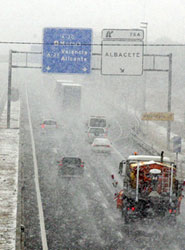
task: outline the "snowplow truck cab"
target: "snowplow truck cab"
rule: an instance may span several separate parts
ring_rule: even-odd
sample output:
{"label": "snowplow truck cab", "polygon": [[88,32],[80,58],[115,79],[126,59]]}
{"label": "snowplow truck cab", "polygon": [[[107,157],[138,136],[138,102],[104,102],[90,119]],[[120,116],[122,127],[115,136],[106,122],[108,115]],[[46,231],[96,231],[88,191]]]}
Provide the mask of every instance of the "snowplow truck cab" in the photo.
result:
{"label": "snowplow truck cab", "polygon": [[163,157],[163,153],[161,156],[139,155],[133,155],[129,156],[127,160],[119,166],[119,172],[121,175],[123,166],[125,172],[123,182],[123,190],[121,190],[117,197],[117,207],[121,209],[122,213],[126,221],[136,218],[141,217],[155,217],[157,216],[175,218],[180,212],[180,203],[182,199],[182,186],[178,180],[176,170],[177,172],[176,165],[167,157]]}

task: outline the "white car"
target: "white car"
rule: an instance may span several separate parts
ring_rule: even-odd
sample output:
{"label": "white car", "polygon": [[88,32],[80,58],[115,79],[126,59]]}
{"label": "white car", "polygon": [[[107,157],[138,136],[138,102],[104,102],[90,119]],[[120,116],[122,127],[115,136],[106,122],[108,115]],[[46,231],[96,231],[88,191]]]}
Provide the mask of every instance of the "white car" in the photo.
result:
{"label": "white car", "polygon": [[103,138],[107,136],[107,133],[105,129],[100,127],[94,128],[96,127],[92,127],[88,129],[87,134],[87,139],[89,143],[92,143],[93,142],[95,138]]}
{"label": "white car", "polygon": [[112,143],[108,140],[110,139],[104,138],[95,138],[92,144],[91,143],[92,149],[94,152],[98,152],[111,153],[112,149]]}

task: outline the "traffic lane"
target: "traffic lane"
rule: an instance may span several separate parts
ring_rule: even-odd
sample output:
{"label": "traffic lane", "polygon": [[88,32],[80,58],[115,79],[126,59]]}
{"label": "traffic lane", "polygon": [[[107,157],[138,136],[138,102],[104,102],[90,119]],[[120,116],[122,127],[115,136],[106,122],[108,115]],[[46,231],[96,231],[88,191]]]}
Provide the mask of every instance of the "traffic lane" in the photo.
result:
{"label": "traffic lane", "polygon": [[[47,158],[44,156],[42,161],[42,157],[38,157],[40,162],[41,159],[42,165],[41,163],[41,168],[39,169],[44,169],[45,171],[45,168],[49,162],[49,161],[44,162],[43,160]],[[46,180],[44,180],[44,182],[42,177],[41,180],[41,186],[43,181],[45,184]],[[47,145],[51,143],[47,143],[47,142],[43,145]],[[47,188],[43,189],[49,191],[51,189],[48,190]],[[46,185],[46,187],[50,187],[50,185]],[[53,165],[51,163],[50,162],[49,166]],[[39,176],[44,176],[42,174]],[[51,176],[49,175],[45,174],[47,175],[45,176]],[[66,241],[64,242],[67,242],[67,238]],[[52,188],[54,185],[52,186],[51,184]],[[48,157],[48,152],[47,155]],[[48,194],[49,192],[46,193]],[[51,198],[50,201],[51,203]],[[47,201],[46,203],[48,204]],[[51,204],[50,202],[49,204]],[[43,147],[44,149],[44,146]],[[49,167],[48,168],[49,170]],[[51,182],[52,184],[52,181]]]}
{"label": "traffic lane", "polygon": [[[36,142],[37,157],[38,161],[39,175],[39,180],[42,199],[46,226],[49,249],[55,249],[59,247],[65,248],[69,247],[72,249],[78,245],[78,239],[83,238],[84,232],[82,229],[80,231],[80,226],[78,222],[78,216],[75,215],[74,207],[70,207],[70,198],[68,193],[64,192],[57,192],[58,189],[56,185],[57,181],[57,164],[52,161],[57,159],[53,156],[52,147],[46,146],[50,140],[50,136],[46,138],[46,143],[43,144],[40,151],[39,146]],[[71,242],[72,239],[71,234],[74,235],[70,232],[75,232],[75,239]],[[60,206],[60,197],[62,197],[62,206]],[[49,142],[50,146],[53,142]],[[60,215],[61,214],[60,218],[56,217]],[[64,224],[64,227],[60,226]],[[64,152],[64,149],[61,150]]]}
{"label": "traffic lane", "polygon": [[[53,217],[53,212],[51,212],[51,217],[49,212],[50,210],[52,211],[55,206],[50,206],[50,204],[56,204],[55,202],[51,202],[53,201],[51,200],[55,198],[58,203],[58,196],[54,195],[53,191],[57,190],[55,187],[55,178],[53,178],[52,172],[56,174],[58,172],[56,171],[53,172],[54,168],[56,170],[51,161],[52,157],[47,157],[52,155],[52,147],[48,147],[49,144],[50,146],[53,142],[54,141],[50,141],[51,137],[44,137],[41,139],[46,139],[45,143],[42,140],[42,147],[40,150],[36,141],[36,147],[38,148],[37,152],[38,164],[40,170],[39,171],[41,189],[43,200],[44,209],[46,216],[46,221]],[[69,153],[69,149],[71,153],[71,139],[75,138],[73,136],[72,138],[66,134],[65,133],[64,138],[61,138],[61,133],[60,135],[55,142],[55,146],[56,146],[58,142],[59,151],[64,155],[65,150],[68,151],[66,154],[70,154]],[[70,208],[67,202],[65,209],[64,210],[65,214],[62,221],[61,220],[59,224],[64,223],[64,217],[67,221],[68,222],[70,217],[75,218],[77,218],[76,217],[73,212],[69,213]],[[78,224],[76,219],[75,221],[75,225],[71,226],[71,231],[76,232],[76,239],[81,238],[79,234],[78,236],[79,229]],[[69,234],[68,230],[64,232],[61,232],[63,236],[67,235],[62,240],[62,241],[64,245],[69,246]],[[53,222],[49,223],[46,223],[46,226],[49,225],[48,227],[53,229]],[[69,193],[66,197],[66,194],[64,200],[69,200]],[[64,148],[62,147],[61,149],[61,141],[63,142]],[[51,231],[48,235],[49,238],[52,233]],[[44,152],[47,152],[47,154],[43,155]],[[39,146],[41,140],[39,138]],[[83,238],[80,242],[84,242]],[[77,138],[76,142],[80,141]],[[96,235],[95,232],[91,235]],[[62,204],[65,204],[66,202],[62,202]],[[57,236],[57,234],[55,234],[55,239]],[[73,141],[73,145],[74,147],[74,139]],[[67,210],[68,214],[67,216],[66,212]],[[61,240],[60,236],[58,240]],[[52,194],[50,198],[50,196],[51,192]],[[77,227],[75,231],[75,229],[76,225]],[[46,195],[43,194],[46,192]],[[78,242],[74,243],[77,244]],[[34,132],[37,133],[37,131]],[[46,198],[49,197],[49,199]],[[45,178],[48,177],[50,178]],[[73,205],[72,208],[74,207]]]}
{"label": "traffic lane", "polygon": [[[114,238],[110,236],[110,232],[114,231],[112,228],[112,220],[107,216],[107,212],[108,206],[104,207],[105,201],[102,203],[103,199],[101,192],[96,191],[100,189],[97,184],[93,185],[92,180],[85,179],[86,177],[84,174],[84,177],[79,179],[72,179],[68,184],[68,180],[60,178],[57,182],[57,186],[53,189],[49,188],[51,187],[45,180],[43,184],[41,180],[41,186],[42,196],[45,197],[43,201],[45,217],[46,227],[48,231],[48,235],[49,239],[56,238],[63,244],[63,247],[66,243],[69,247],[68,236],[71,232],[75,238],[76,243],[77,245],[79,240],[88,245],[88,243],[92,241],[96,245],[102,245],[103,242],[105,242],[105,238],[109,238],[109,243]],[[56,215],[58,219],[55,222],[55,226],[58,225],[57,228],[58,228],[57,232],[53,232],[53,219],[51,218],[56,218]],[[49,242],[55,244],[50,239]]]}
{"label": "traffic lane", "polygon": [[32,148],[30,134],[30,129],[28,119],[28,114],[26,102],[25,97],[25,89],[24,87],[20,90],[22,91],[21,96],[22,96],[21,103],[20,129],[20,157],[19,155],[21,167],[20,169],[21,171],[21,177],[22,187],[21,191],[22,203],[22,215],[21,222],[25,229],[22,236],[24,241],[23,244],[27,250],[32,249],[42,249],[42,245],[41,238],[39,232],[40,231],[38,213],[38,207],[35,188],[34,175],[33,157],[32,152]]}
{"label": "traffic lane", "polygon": [[[146,231],[147,225],[147,223],[144,230],[139,228],[139,229],[132,228],[133,232],[133,235],[137,235],[137,233],[141,235],[139,236],[140,238],[143,234],[143,238],[151,238],[151,241],[147,239],[147,243],[149,241],[151,245],[151,242],[157,242],[155,240],[155,239],[160,237],[163,240],[162,244],[167,244],[165,237],[168,237],[169,239],[169,232],[171,233],[173,232],[169,230],[168,225],[159,225],[158,230],[154,228],[154,233],[152,239],[151,237],[151,233],[148,233],[147,235],[147,229]],[[109,166],[110,161],[108,158],[98,159],[98,157],[95,159],[98,161],[94,161],[94,158],[90,159],[90,157],[89,155],[90,163],[93,163],[91,167],[89,168],[94,170],[92,172],[94,175],[95,171],[97,165],[98,170],[98,174],[91,178],[91,180],[98,180],[98,177],[100,177],[100,183],[102,183],[104,182],[106,174],[105,173],[107,166]],[[177,233],[175,233],[176,237],[178,234],[179,241],[176,241],[176,245],[180,247],[183,243],[183,234],[182,236],[183,229],[182,224],[179,225],[180,221],[179,222],[180,217],[179,216],[178,221],[179,228],[181,228],[182,229],[177,231],[179,231],[177,235]],[[106,186],[104,196],[105,198],[107,191],[107,183],[106,183],[102,186]],[[103,174],[104,178],[102,178],[100,171],[101,170],[103,170]],[[102,166],[102,162],[99,166],[100,161],[101,162],[103,161],[105,163],[103,167]],[[94,185],[99,188],[100,188],[100,184],[98,185]],[[105,159],[108,159],[108,162],[105,162]],[[140,223],[138,223],[138,228],[140,225]],[[155,237],[155,235],[158,235],[159,237]],[[105,188],[101,188],[102,191]],[[152,227],[156,224],[154,223]],[[107,172],[107,176],[109,175]],[[160,233],[164,231],[164,233]],[[100,158],[102,158],[101,155]],[[105,181],[107,182],[109,180]],[[90,165],[89,163],[87,164]]]}
{"label": "traffic lane", "polygon": [[[133,234],[131,235],[140,234],[140,238],[141,236],[142,232],[144,236],[147,237],[149,237],[150,234],[147,235],[149,236],[146,236],[146,231],[144,230],[138,229],[137,231],[134,227],[133,232]],[[88,197],[89,198],[83,199],[87,202],[92,200],[92,198],[90,199],[89,195]],[[102,198],[101,200],[102,195],[100,195],[100,200],[98,201],[102,203],[100,204],[104,204],[106,203],[102,202]],[[98,185],[94,185],[96,186],[95,190],[98,191],[96,190],[100,188],[99,187]],[[95,191],[95,197],[97,198],[99,194],[98,192],[97,195]],[[79,199],[76,200],[82,201],[80,197]],[[86,182],[84,186],[85,186],[86,188],[87,184]],[[75,197],[78,197],[78,195],[75,195]],[[83,194],[83,190],[82,192],[79,193]],[[166,237],[164,236],[159,236],[162,237]],[[119,227],[117,224],[116,227],[117,229],[117,225]],[[156,233],[154,234],[157,234],[157,230]],[[75,207],[74,204],[73,207]],[[104,217],[107,218],[107,216]],[[92,177],[91,180],[92,182]],[[111,224],[112,226],[112,221]],[[166,235],[165,233],[164,235]],[[92,191],[92,188],[91,189]]]}
{"label": "traffic lane", "polygon": [[[141,240],[142,244],[141,245],[141,250],[144,247],[148,246],[159,247],[163,246],[164,247],[169,244],[169,241],[173,241],[175,246],[182,247],[184,242],[184,227],[183,223],[180,222],[180,216],[178,219],[177,225],[176,227],[168,225],[168,222],[165,223],[165,219],[163,222],[152,220],[154,221],[146,220],[144,224],[143,221],[139,221],[139,220],[132,224],[128,226],[124,224],[124,221],[122,217],[121,219],[121,213],[120,215],[117,219],[112,216],[113,220],[111,224],[112,224],[112,228],[116,228],[117,232],[120,232],[124,239],[126,236],[127,240],[128,246],[130,246],[130,242],[132,247],[139,247],[139,241]],[[169,249],[173,249],[173,247],[169,245]],[[158,241],[160,238],[160,244]],[[174,243],[174,238],[176,239]],[[114,212],[112,209],[112,213]],[[119,213],[119,211],[116,212]],[[111,204],[110,207],[111,209]]]}
{"label": "traffic lane", "polygon": [[[100,157],[96,163],[93,158],[92,160],[90,157],[91,152],[87,150],[85,154],[90,160],[90,163],[87,163],[87,165],[90,165],[89,168],[92,172],[90,176],[90,179],[86,180],[86,179],[81,180],[82,184],[84,181],[83,188],[79,190],[79,184],[78,187],[78,193],[73,194],[73,197],[76,197],[76,199],[73,198],[71,202],[72,207],[78,207],[81,203],[81,207],[85,203],[89,209],[84,213],[91,219],[87,219],[84,221],[91,221],[95,222],[96,227],[98,226],[98,228],[101,232],[102,237],[101,242],[105,242],[105,239],[109,238],[109,242],[112,242],[113,245],[115,242],[120,241],[120,238],[123,238],[121,231],[117,231],[117,224],[113,226],[113,221],[112,214],[115,214],[116,210],[114,205],[113,207],[110,205],[114,204],[113,197],[113,193],[107,190],[107,181],[104,185],[105,174],[102,177],[99,172],[95,175],[96,166],[100,170],[101,168],[105,172],[106,168],[110,168],[110,158],[106,163],[104,157]],[[107,214],[105,214],[105,210],[107,213],[110,207],[111,207],[115,210],[113,210]],[[109,205],[106,200],[107,194],[109,194]],[[109,171],[106,178],[110,178],[110,173]],[[66,199],[70,198],[68,194],[65,198]],[[82,200],[82,196],[84,196],[83,201],[85,201],[83,204]],[[113,231],[116,236],[112,237]],[[78,200],[80,204],[75,204]],[[69,217],[74,215],[67,214]],[[85,150],[81,148],[82,153]],[[66,144],[66,147],[71,146],[69,145]],[[89,230],[86,228],[86,233]],[[87,148],[84,144],[83,147]],[[97,220],[99,221],[98,225],[97,224]],[[103,188],[103,193],[101,192]],[[66,210],[69,211],[69,208]],[[106,228],[106,231],[103,229]],[[49,186],[48,184],[45,186]],[[64,216],[67,217],[67,215]],[[66,242],[66,240],[63,241]],[[101,187],[100,185],[101,182]],[[93,205],[92,203],[93,200]],[[92,234],[87,234],[90,235]],[[70,190],[71,193],[71,189]]]}
{"label": "traffic lane", "polygon": [[[54,187],[55,178],[51,178],[52,174],[52,172],[55,168],[52,164],[50,156],[49,159],[46,156],[45,158],[46,154],[42,156],[42,151],[45,152],[47,148],[47,156],[53,155],[52,154],[51,147],[47,147],[49,138],[47,136],[46,140],[47,139],[45,143],[43,143],[42,148],[41,150],[37,150],[37,151],[39,155],[37,156],[38,160],[38,166],[40,166],[39,170],[40,176],[40,181],[41,185],[45,186],[45,188],[41,189],[42,195],[47,189],[47,195],[52,192],[55,188]],[[69,151],[71,148],[71,141],[68,142],[70,143],[64,143],[65,148],[66,146],[66,151]],[[45,199],[44,199],[43,203],[45,208],[47,206],[49,201],[51,202],[51,197],[49,200]],[[89,195],[89,193],[86,193],[86,197],[85,199],[87,202]],[[61,145],[61,138],[58,142],[59,148]],[[59,151],[63,152],[65,151],[64,148],[60,148]],[[79,139],[77,139],[76,142],[79,148]],[[111,227],[110,228],[111,223],[108,223],[107,228],[109,227],[109,231]],[[84,187],[80,193],[81,194],[83,194],[84,189]],[[95,218],[93,219],[89,220],[91,221],[96,221]],[[95,204],[97,205],[93,208],[97,208],[99,204]],[[83,186],[87,187],[88,182]],[[74,141],[76,140],[73,140],[73,148],[74,146]],[[68,195],[65,199],[69,199]],[[65,242],[67,241],[67,237],[64,241]],[[93,199],[96,199],[96,194],[95,196]],[[68,139],[68,135],[64,135],[67,137]],[[52,210],[52,207],[48,209]],[[69,217],[71,216],[75,216],[73,215],[69,215]],[[108,216],[102,216],[105,218]],[[91,190],[92,190],[92,188],[88,189]],[[55,140],[55,144],[57,143]],[[48,210],[47,208],[47,212],[48,214]],[[47,216],[48,218],[51,216]],[[80,200],[80,197],[79,199],[76,200]],[[67,212],[69,209],[68,207]],[[93,235],[96,233],[94,232],[95,233],[91,235]],[[49,145],[51,143],[50,141]],[[82,150],[83,149],[79,150],[82,151]],[[93,200],[92,199],[88,199],[91,200]],[[65,211],[67,210],[65,209],[64,209]],[[99,210],[102,211],[102,209]],[[87,230],[88,229],[84,230],[87,231]],[[76,206],[71,206],[74,207]],[[49,187],[49,191],[48,189]]]}
{"label": "traffic lane", "polygon": [[[94,207],[97,207],[101,204],[103,206],[100,209],[99,218],[97,213],[97,217],[93,219],[95,221],[100,218],[100,221],[102,221],[102,216],[105,218],[109,217],[110,218],[114,218],[113,214],[116,212],[113,209],[109,215],[105,216],[102,212],[105,208],[112,208],[113,201],[112,200],[113,193],[110,192],[109,179],[110,173],[110,169],[112,165],[116,165],[111,157],[102,155],[100,153],[97,157],[92,156],[90,152],[85,152],[86,157],[88,154],[88,161],[86,167],[88,168],[87,175],[90,171],[90,179],[86,182],[85,180],[84,186],[87,187],[89,182],[91,185],[89,191],[85,196],[86,203],[90,202],[89,206],[93,209],[93,207],[90,201],[94,199],[98,200],[98,204]],[[169,231],[173,236],[173,232],[169,230],[168,226],[159,225],[157,230],[154,226],[155,222],[151,228],[146,223],[145,228],[140,227],[140,222],[137,227],[132,228],[132,235],[136,236],[139,235],[136,239],[136,241],[132,240],[132,236],[130,238],[133,242],[133,244],[137,245],[138,238],[144,237],[142,238],[145,239],[145,243],[150,242],[150,244],[156,243],[156,239],[161,239],[163,245],[167,244],[165,237],[169,238]],[[119,237],[125,237],[122,233],[122,229],[124,228],[124,223],[117,223],[117,221],[111,221],[108,225],[111,225],[111,230],[116,230],[121,236]],[[178,241],[176,241],[176,245],[182,245],[183,241],[182,230],[178,231]],[[89,194],[90,190],[95,194],[95,198],[91,197]],[[106,236],[112,239],[115,237],[110,237],[111,233],[106,232]],[[102,222],[101,226],[99,226],[99,231],[105,224]],[[149,232],[148,234],[146,228],[149,228],[153,233]],[[105,198],[106,196],[106,203],[102,197]],[[80,151],[84,152],[84,148]],[[83,194],[83,190],[79,193]],[[77,199],[77,200],[81,201],[81,198]],[[182,229],[182,225],[180,225],[181,230]],[[101,192],[97,191],[101,189]],[[107,224],[105,228],[108,228]],[[93,187],[95,188],[93,192]],[[120,228],[120,231],[117,229]],[[174,234],[177,236],[177,233]],[[179,219],[178,222],[179,224]]]}
{"label": "traffic lane", "polygon": [[[39,138],[38,129],[37,129],[33,131],[35,132],[34,133],[38,139],[39,145],[36,143],[37,150],[37,154],[39,169],[39,174],[40,178],[39,179],[41,188],[42,198],[44,210],[44,214],[46,214],[45,218],[47,223],[47,219],[53,218],[53,213],[50,214],[45,212],[45,207],[49,207],[50,208],[46,210],[48,211],[51,210],[55,207],[55,203],[52,202],[53,195],[53,191],[55,191],[55,178],[53,178],[52,173],[54,173],[52,170],[54,169],[51,161],[52,157],[52,152],[51,152],[53,141],[51,141],[51,136],[43,137],[42,138],[44,142],[42,142]],[[69,241],[71,241],[71,236],[70,238],[68,234],[64,240],[64,245],[67,246],[65,247],[70,246]],[[53,232],[54,230],[55,232],[55,225],[52,219],[52,223],[49,224],[49,228],[51,227]],[[36,109],[35,112],[32,112],[32,116],[36,117],[37,119],[38,113]],[[44,178],[48,176],[50,176],[49,180],[50,180],[49,184],[47,179]],[[54,244],[55,245],[53,249],[57,249],[55,243],[57,242],[55,239]],[[71,214],[71,218],[75,218],[74,214],[75,213]],[[72,246],[74,247],[75,242],[71,242]],[[42,108],[43,108],[47,107],[46,106],[45,104]],[[74,224],[73,227],[73,231],[75,227],[75,225]],[[65,231],[69,234],[69,230]],[[41,105],[39,105],[40,110],[41,109]],[[78,228],[77,232],[79,232],[79,226]],[[60,234],[59,233],[59,238],[61,238]],[[63,210],[67,212],[67,209]],[[76,238],[77,240],[78,238],[78,234]],[[43,185],[46,183],[48,185]],[[47,227],[48,223],[47,225],[46,223],[46,229]],[[47,234],[48,238],[50,234],[49,235]],[[51,169],[49,168],[52,167]]]}
{"label": "traffic lane", "polygon": [[[40,178],[40,184],[42,196],[45,218],[49,248],[50,249],[55,249],[56,242],[58,242],[58,246],[62,246],[62,248],[69,247],[74,248],[74,244],[78,247],[79,241],[84,243],[84,236],[88,237],[87,228],[83,229],[83,225],[78,216],[82,216],[81,211],[78,211],[77,207],[81,207],[73,204],[73,199],[77,194],[72,192],[72,191],[67,184],[65,180],[57,181],[50,176],[52,176],[51,171],[44,175],[49,177],[48,179]],[[42,173],[39,173],[41,177],[46,170],[50,168],[49,158],[45,165],[42,169]],[[96,236],[96,230],[91,234]],[[70,235],[74,236],[73,242],[71,242],[72,237]],[[40,160],[39,161],[38,165],[40,165]],[[39,160],[40,158],[38,154]],[[56,173],[57,175],[57,168]]]}
{"label": "traffic lane", "polygon": [[[35,191],[35,186],[33,169],[32,155],[30,142],[29,125],[27,119],[27,118],[23,121],[21,128],[22,128],[22,134],[24,138],[22,141],[21,145],[22,151],[21,158],[21,162],[24,169],[24,185],[22,189],[22,196],[24,201],[24,205],[23,207],[24,211],[23,214],[24,218],[23,223],[25,227],[24,237],[25,241],[24,245],[25,245],[26,249],[41,249],[41,241],[39,232],[40,228],[39,229],[38,210],[38,206]],[[21,117],[23,118],[27,117],[27,112],[26,109],[24,113],[23,111]],[[23,84],[22,98],[24,99],[25,95],[24,86]],[[25,103],[27,102],[23,100],[24,105],[22,106],[26,107]],[[35,89],[32,90],[32,96],[35,91]],[[34,98],[30,100],[31,104],[34,99]],[[28,79],[32,79],[32,75],[31,77],[28,77]],[[40,107],[39,102],[38,103],[37,107]],[[29,84],[31,84],[31,81],[29,81]],[[36,112],[36,118],[38,114]],[[39,108],[36,109],[39,110]]]}
{"label": "traffic lane", "polygon": [[[62,238],[61,239],[58,233],[57,235],[57,232],[60,232],[60,230],[58,230],[58,226],[56,229],[57,222],[55,222],[55,214],[51,213],[51,220],[52,220],[49,227],[54,231],[56,230],[57,231],[53,239],[53,234],[48,234],[48,239],[51,235],[51,239],[49,240],[50,244],[52,242],[54,245],[53,249],[56,249],[56,246],[63,246],[63,242],[66,247],[70,245],[71,249],[75,248],[74,246],[69,239],[70,239],[68,235],[72,233],[76,240],[78,240],[77,239],[79,235],[75,233],[74,226],[75,225],[71,224],[71,227],[67,228],[64,229],[65,232],[70,232],[70,233],[66,235],[66,239]],[[137,236],[136,239],[138,239],[138,234],[141,241],[141,234],[143,238],[145,234],[145,238],[144,239],[148,237],[149,237],[150,234],[149,233],[147,237],[144,230],[136,230],[130,229],[130,231],[126,229],[123,229],[124,232],[129,234],[133,236],[134,238],[135,234]],[[89,246],[93,247],[98,245],[89,240],[89,237],[86,236],[85,238],[84,236],[75,244],[79,243],[81,247],[85,246]],[[163,237],[159,235],[156,232],[152,235],[156,235],[156,239],[159,239],[159,236],[162,238]],[[49,201],[51,205],[51,209],[55,207],[51,199]],[[139,242],[137,245],[137,241],[136,241],[132,243],[132,246],[139,246]],[[62,226],[63,224],[63,219],[62,221],[58,221],[59,225],[58,225],[60,229],[61,224]],[[127,244],[126,244],[129,248],[130,244],[130,243],[127,239]],[[64,213],[64,217],[68,219],[68,215]],[[60,216],[61,207],[60,205],[59,208],[59,214]],[[66,209],[69,209],[68,206],[68,204],[66,204]],[[118,246],[118,243],[113,243],[114,247],[117,244]],[[83,232],[83,230],[81,230],[82,234],[85,235]],[[47,197],[49,192],[47,192],[46,197]],[[64,207],[64,211],[69,211],[67,210],[66,210]],[[75,243],[75,241],[73,238],[73,243]],[[91,244],[88,244],[88,242],[91,242]],[[74,220],[74,224],[76,221],[77,220]],[[74,216],[74,214],[70,215],[73,216]],[[57,237],[59,237],[58,241],[57,238]],[[66,222],[70,221],[70,219]],[[79,230],[78,226],[77,229],[78,230]],[[129,235],[129,239],[131,238]],[[60,242],[62,239],[62,243]],[[68,194],[67,197],[69,196]]]}
{"label": "traffic lane", "polygon": [[[169,243],[165,240],[166,236],[170,240],[169,233],[173,236],[171,228],[169,230],[168,226],[160,225],[160,223],[156,229],[155,223],[150,227],[147,222],[143,228],[141,223],[136,223],[128,228],[118,217],[116,222],[113,218],[112,220],[112,213],[116,212],[113,209],[108,215],[107,206],[102,205],[107,203],[104,202],[105,195],[107,192],[106,187],[105,189],[106,193],[101,194],[102,188],[97,181],[97,177],[93,177],[95,178],[90,178],[86,183],[86,178],[84,184],[85,190],[80,188],[79,184],[73,188],[69,187],[69,191],[72,195],[72,207],[80,207],[81,212],[87,209],[85,213],[90,219],[90,221],[94,221],[96,226],[100,232],[101,238],[101,243],[108,239],[109,244],[105,246],[111,246],[120,243],[122,238],[127,237],[127,243],[129,247],[131,240],[132,246],[139,247],[147,246],[151,245],[154,246],[157,244],[159,248],[162,244],[164,246]],[[181,231],[181,235],[178,229],[178,238],[179,240],[174,243],[178,246],[181,246],[183,242],[182,233]],[[94,170],[94,164],[89,168]],[[160,239],[162,242],[159,244],[157,241]],[[86,228],[85,232],[89,232],[87,228]],[[142,239],[142,244],[138,243]],[[74,191],[78,190],[78,193],[74,192]],[[101,192],[97,192],[98,189]],[[177,233],[174,234],[177,236]],[[86,234],[89,235],[90,233]],[[83,207],[86,206],[86,208]],[[149,230],[149,232],[146,231]]]}
{"label": "traffic lane", "polygon": [[[108,234],[107,233],[104,235],[108,236],[106,235],[110,235],[110,233]],[[88,201],[87,197],[85,200]],[[109,223],[110,226],[112,223]],[[108,226],[106,227],[110,229]],[[95,186],[98,187],[98,185]],[[97,195],[94,196],[97,197]],[[106,215],[105,219],[107,217]],[[65,240],[64,240],[65,242],[67,241]],[[77,140],[78,143],[79,141]],[[87,187],[87,182],[86,185]],[[79,200],[81,199],[76,199]],[[102,211],[101,208],[100,210]],[[79,143],[78,144],[79,147]],[[83,151],[82,149],[81,151]],[[80,143],[80,145],[81,145],[81,144]],[[61,151],[62,151],[62,150],[61,149]],[[107,192],[106,193],[107,195]],[[101,198],[101,195],[100,196]],[[91,200],[92,200],[92,199],[91,198]],[[97,206],[96,205],[96,207],[97,207]],[[66,216],[67,216],[67,215],[66,214]],[[100,217],[101,217],[101,216],[100,215]],[[94,220],[95,222],[95,219]],[[103,223],[102,222],[102,224],[103,224]],[[100,226],[100,228],[101,228],[101,227]],[[111,226],[111,228],[112,228],[112,227]]]}
{"label": "traffic lane", "polygon": [[[141,238],[142,233],[144,236],[142,236],[146,238],[150,236],[150,235],[149,233],[147,237],[146,234],[145,230],[135,230],[134,228],[133,233],[133,235],[138,234],[139,234]],[[158,235],[158,231],[157,231],[152,235]],[[162,238],[166,236],[164,236],[159,234],[159,236]],[[137,244],[136,243],[138,242],[135,242],[136,246]],[[88,200],[87,198],[86,200]],[[156,237],[157,239],[157,236]],[[84,243],[84,240],[83,241]],[[166,242],[165,243],[166,245]]]}

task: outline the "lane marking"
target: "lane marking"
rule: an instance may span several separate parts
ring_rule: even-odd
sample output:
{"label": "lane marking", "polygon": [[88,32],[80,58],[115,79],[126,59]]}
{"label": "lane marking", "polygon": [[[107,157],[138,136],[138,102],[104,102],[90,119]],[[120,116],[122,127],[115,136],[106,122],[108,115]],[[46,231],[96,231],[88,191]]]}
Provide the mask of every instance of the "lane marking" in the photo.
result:
{"label": "lane marking", "polygon": [[53,150],[53,153],[57,154],[58,153],[58,149],[56,148],[51,149]]}
{"label": "lane marking", "polygon": [[86,174],[89,179],[91,176],[90,174],[89,174],[90,173]]}
{"label": "lane marking", "polygon": [[113,217],[109,215],[109,219],[113,222],[114,222],[114,218]]}
{"label": "lane marking", "polygon": [[99,192],[96,192],[96,195],[100,197],[103,195]]}
{"label": "lane marking", "polygon": [[107,209],[108,208],[106,204],[104,203],[102,203],[102,206]]}
{"label": "lane marking", "polygon": [[115,233],[119,236],[117,237],[121,237],[119,238],[123,239],[123,236],[121,232],[119,232]]}
{"label": "lane marking", "polygon": [[31,140],[33,156],[34,170],[35,180],[35,184],[36,190],[37,200],[39,215],[40,225],[41,233],[41,237],[43,250],[48,250],[46,234],[45,227],[44,216],[42,204],[40,191],[38,173],[38,166],[36,156],[35,141],[34,143],[33,129],[31,121],[31,116],[29,103],[28,98],[27,88],[25,85],[26,95],[26,100],[28,113],[28,117],[30,130]]}

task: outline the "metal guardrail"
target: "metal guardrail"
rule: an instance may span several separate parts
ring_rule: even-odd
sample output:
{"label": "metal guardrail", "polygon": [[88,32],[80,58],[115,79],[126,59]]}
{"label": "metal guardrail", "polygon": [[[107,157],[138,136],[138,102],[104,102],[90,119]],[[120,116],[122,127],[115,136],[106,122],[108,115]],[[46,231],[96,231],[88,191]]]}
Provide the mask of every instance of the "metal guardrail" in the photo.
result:
{"label": "metal guardrail", "polygon": [[160,154],[154,147],[150,145],[145,142],[144,141],[141,137],[139,137],[135,131],[133,130],[135,129],[131,129],[130,135],[131,133],[132,138],[135,142],[136,143],[143,149],[149,153],[153,155],[160,155]]}
{"label": "metal guardrail", "polygon": [[[160,155],[160,154],[159,150],[158,150],[145,141],[144,140],[141,136],[140,136],[137,134],[142,133],[141,128],[141,122],[139,118],[135,116],[135,121],[136,121],[134,126],[135,127],[130,130],[130,134],[135,143],[136,143],[147,152],[150,154],[155,155]],[[185,159],[183,159],[182,156],[178,163],[179,167],[179,178],[182,180],[185,176]],[[173,152],[168,152],[171,154],[173,154]]]}
{"label": "metal guardrail", "polygon": [[154,145],[149,145],[149,144],[145,142],[143,138],[140,138],[142,137],[137,134],[142,133],[141,126],[141,120],[137,117],[136,113],[134,118],[135,120],[134,127],[131,129],[130,134],[132,138],[135,142],[136,143],[143,149],[150,154],[155,155],[160,155],[160,152],[156,149],[152,146]]}

